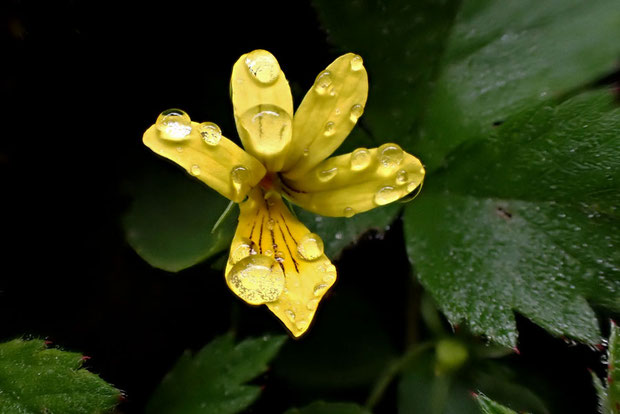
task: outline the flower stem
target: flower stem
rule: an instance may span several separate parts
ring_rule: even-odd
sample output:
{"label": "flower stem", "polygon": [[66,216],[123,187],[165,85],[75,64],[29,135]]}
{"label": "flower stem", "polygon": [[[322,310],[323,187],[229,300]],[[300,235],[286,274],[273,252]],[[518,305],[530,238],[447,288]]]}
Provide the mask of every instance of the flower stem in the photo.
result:
{"label": "flower stem", "polygon": [[417,358],[421,354],[435,345],[434,341],[427,341],[412,345],[401,357],[388,365],[375,383],[370,393],[365,405],[368,410],[371,410],[382,398],[385,391],[394,379],[409,363]]}

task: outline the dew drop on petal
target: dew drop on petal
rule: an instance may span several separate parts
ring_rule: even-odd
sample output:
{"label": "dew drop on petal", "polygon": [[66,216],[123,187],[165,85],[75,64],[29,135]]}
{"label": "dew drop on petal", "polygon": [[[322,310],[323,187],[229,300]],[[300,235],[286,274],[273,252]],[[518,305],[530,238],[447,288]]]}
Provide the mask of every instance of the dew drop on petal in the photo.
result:
{"label": "dew drop on petal", "polygon": [[246,238],[242,238],[231,250],[229,261],[233,265],[237,263],[241,260],[251,255],[256,253],[253,247],[253,243],[250,239]]}
{"label": "dew drop on petal", "polygon": [[245,184],[249,181],[250,175],[249,171],[246,167],[242,166],[235,166],[231,171],[231,180],[234,187],[236,191],[240,191]]}
{"label": "dew drop on petal", "polygon": [[354,55],[350,61],[350,65],[352,70],[355,71],[359,71],[363,66],[363,60],[361,56],[357,55]]}
{"label": "dew drop on petal", "polygon": [[330,136],[334,134],[335,132],[335,126],[334,122],[330,121],[326,123],[324,129],[324,135],[326,136]]}
{"label": "dew drop on petal", "polygon": [[303,156],[306,157],[309,155],[309,149],[307,148],[306,147],[303,151]]}
{"label": "dew drop on petal", "polygon": [[274,255],[275,260],[279,262],[279,263],[283,263],[285,261],[284,254],[282,251],[276,251]]}
{"label": "dew drop on petal", "polygon": [[308,325],[308,322],[305,320],[301,320],[297,322],[296,322],[295,326],[296,324],[297,329],[302,331],[306,329]]}
{"label": "dew drop on petal", "polygon": [[314,299],[309,300],[306,305],[306,307],[308,310],[313,311],[317,308],[319,303],[319,299],[314,298]]}
{"label": "dew drop on petal", "polygon": [[407,192],[409,192],[409,193],[415,190],[418,186],[419,185],[415,182],[412,182],[408,184],[407,188]]}
{"label": "dew drop on petal", "polygon": [[181,141],[187,138],[192,131],[191,120],[188,114],[179,109],[169,109],[162,112],[158,117],[156,123],[156,127],[160,133],[160,137],[167,140],[176,141]]}
{"label": "dew drop on petal", "polygon": [[317,285],[316,285],[313,292],[314,296],[321,296],[325,291],[328,287],[328,285],[326,284],[319,284]]}
{"label": "dew drop on petal", "polygon": [[246,55],[245,62],[249,72],[260,84],[270,84],[276,81],[280,74],[280,67],[275,57],[267,51],[263,50],[254,50]]}
{"label": "dew drop on petal", "polygon": [[318,178],[321,182],[325,182],[329,181],[334,178],[337,174],[338,172],[338,167],[334,167],[329,169],[323,170],[318,170],[317,174]]}
{"label": "dew drop on petal", "polygon": [[201,174],[201,170],[200,167],[196,164],[195,164],[191,166],[190,171],[191,175],[195,176],[199,176]]}
{"label": "dew drop on petal", "polygon": [[316,234],[312,233],[308,233],[299,240],[297,248],[300,258],[308,261],[312,261],[317,259],[323,255],[324,249],[324,245],[322,239]]}
{"label": "dew drop on petal", "polygon": [[232,291],[248,303],[256,305],[275,301],[279,298],[283,291],[285,283],[285,279],[284,274],[279,264],[272,258],[262,255],[250,255],[234,265],[227,276],[227,280]]}
{"label": "dew drop on petal", "polygon": [[374,200],[377,205],[385,205],[397,200],[399,197],[399,192],[393,187],[389,186],[385,186],[378,190],[375,196]]}
{"label": "dew drop on petal", "polygon": [[343,212],[343,213],[346,218],[350,218],[354,216],[355,215],[355,211],[354,209],[350,207],[346,207]]}
{"label": "dew drop on petal", "polygon": [[364,110],[363,106],[359,104],[356,104],[351,107],[350,112],[350,120],[353,122],[357,122],[357,121],[361,116],[363,114],[363,110]]}
{"label": "dew drop on petal", "polygon": [[337,276],[336,268],[333,264],[329,264],[322,269],[323,273],[323,281],[326,283],[331,284],[335,281]]}
{"label": "dew drop on petal", "polygon": [[397,144],[389,143],[383,145],[379,147],[378,152],[379,161],[381,165],[387,169],[392,169],[398,167],[402,162],[404,158],[404,152]]}
{"label": "dew drop on petal", "polygon": [[323,71],[316,78],[314,86],[314,90],[320,95],[325,95],[327,92],[333,81],[331,73],[328,71]]}
{"label": "dew drop on petal", "polygon": [[276,224],[274,219],[273,218],[269,218],[267,222],[267,227],[269,230],[273,230],[275,228],[275,224]]}
{"label": "dew drop on petal", "polygon": [[289,309],[287,309],[286,311],[285,309],[285,314],[286,314],[288,318],[291,322],[295,320],[296,316],[295,312],[293,310]]}
{"label": "dew drop on petal", "polygon": [[403,169],[404,170],[400,170],[396,175],[396,177],[395,181],[397,185],[403,185],[407,183],[409,179],[407,171]]}
{"label": "dew drop on petal", "polygon": [[350,163],[352,170],[357,171],[365,169],[369,165],[371,161],[371,157],[370,153],[367,149],[363,148],[359,148],[354,151],[351,155]]}
{"label": "dew drop on petal", "polygon": [[182,153],[184,150],[184,148],[180,146],[176,148],[176,150],[178,153]]}
{"label": "dew drop on petal", "polygon": [[217,124],[210,122],[204,122],[200,124],[199,130],[202,138],[205,143],[211,146],[215,146],[219,144],[222,136],[221,130]]}
{"label": "dew drop on petal", "polygon": [[279,153],[290,143],[292,135],[292,120],[290,115],[283,109],[275,105],[267,104],[263,104],[248,109],[240,118],[240,123],[242,127],[252,139],[257,152],[264,155],[274,155]]}

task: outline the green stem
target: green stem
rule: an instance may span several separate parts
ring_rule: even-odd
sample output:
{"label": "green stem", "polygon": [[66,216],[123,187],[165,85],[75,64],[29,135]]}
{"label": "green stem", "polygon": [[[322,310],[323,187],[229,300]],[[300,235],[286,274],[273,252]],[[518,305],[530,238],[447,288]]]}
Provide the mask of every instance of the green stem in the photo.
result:
{"label": "green stem", "polygon": [[365,404],[366,408],[370,410],[381,400],[385,391],[394,379],[407,365],[421,354],[435,345],[434,341],[428,341],[413,345],[398,359],[389,364],[384,371],[379,377],[375,383]]}

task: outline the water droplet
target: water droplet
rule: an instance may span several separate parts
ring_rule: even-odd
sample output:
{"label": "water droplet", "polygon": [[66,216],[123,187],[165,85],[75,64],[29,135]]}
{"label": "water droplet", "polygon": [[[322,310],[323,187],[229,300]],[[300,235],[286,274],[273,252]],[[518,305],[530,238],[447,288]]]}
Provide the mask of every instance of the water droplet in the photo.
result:
{"label": "water droplet", "polygon": [[302,331],[306,329],[308,325],[308,322],[304,320],[301,320],[296,323],[296,325],[297,329]]}
{"label": "water droplet", "polygon": [[363,66],[363,60],[361,56],[357,55],[353,56],[350,62],[351,69],[354,71],[359,71]]}
{"label": "water droplet", "polygon": [[296,317],[296,315],[294,311],[290,309],[286,309],[288,310],[285,310],[285,314],[286,314],[290,321],[294,321]]}
{"label": "water droplet", "polygon": [[327,92],[333,81],[331,73],[328,71],[322,71],[317,77],[315,81],[314,89],[319,95],[323,95]]}
{"label": "water droplet", "polygon": [[246,167],[242,166],[235,166],[231,171],[231,180],[234,187],[236,191],[240,191],[245,184],[249,181],[250,175],[249,171]]}
{"label": "water droplet", "polygon": [[407,171],[403,169],[404,170],[401,170],[397,173],[395,181],[397,185],[403,185],[407,183],[409,178],[408,175]]}
{"label": "water droplet", "polygon": [[354,216],[355,215],[355,211],[354,209],[350,207],[346,207],[343,212],[343,213],[346,218],[350,218]]}
{"label": "water droplet", "polygon": [[263,50],[255,50],[247,54],[245,62],[250,73],[257,81],[263,84],[270,84],[276,81],[280,73],[280,67],[275,57],[267,51]]}
{"label": "water droplet", "polygon": [[221,139],[222,135],[221,130],[217,124],[210,122],[204,122],[200,124],[200,133],[204,142],[209,145],[214,146],[218,145]]}
{"label": "water droplet", "polygon": [[256,106],[247,110],[240,118],[240,122],[241,126],[251,138],[256,151],[260,154],[267,155],[274,155],[279,153],[290,144],[292,133],[292,123],[291,116],[284,110],[277,106],[269,104],[265,104]]}
{"label": "water droplet", "polygon": [[254,245],[250,239],[246,238],[241,238],[238,244],[232,248],[230,253],[229,262],[233,265],[237,263],[241,260],[247,257],[256,253],[253,247]]}
{"label": "water droplet", "polygon": [[389,143],[381,145],[378,150],[379,161],[384,168],[391,169],[398,167],[402,162],[404,158],[404,152],[397,144]]}
{"label": "water droplet", "polygon": [[318,170],[317,176],[320,181],[325,182],[329,181],[335,177],[337,174],[338,170],[337,166],[332,168],[324,170]]}
{"label": "water droplet", "polygon": [[302,259],[310,261],[315,260],[322,256],[324,251],[324,245],[322,239],[316,234],[312,233],[308,233],[299,240],[297,248],[299,255]]}
{"label": "water droplet", "polygon": [[269,230],[273,230],[275,227],[275,220],[271,218],[269,218],[267,222],[267,227]]}
{"label": "water droplet", "polygon": [[418,186],[418,183],[414,182],[410,182],[407,187],[407,192],[410,193],[415,190]]}
{"label": "water droplet", "polygon": [[375,203],[378,205],[385,205],[392,202],[397,200],[399,197],[399,193],[394,187],[386,186],[377,191],[375,195]]}
{"label": "water droplet", "polygon": [[365,169],[370,164],[371,160],[370,152],[364,148],[359,148],[354,151],[351,155],[350,163],[352,170],[357,171]]}
{"label": "water droplet", "polygon": [[256,305],[276,301],[283,292],[285,282],[285,278],[282,270],[275,260],[264,255],[250,255],[234,265],[227,276],[227,281],[232,291],[248,303]]}
{"label": "water droplet", "polygon": [[162,112],[157,119],[156,124],[156,128],[159,130],[161,138],[174,141],[178,141],[186,139],[191,132],[192,131],[191,120],[187,113],[179,109],[169,109]]}
{"label": "water droplet", "polygon": [[330,136],[334,134],[335,132],[335,126],[334,122],[330,121],[326,123],[324,129],[324,135],[326,136]]}
{"label": "water droplet", "polygon": [[201,174],[201,170],[200,168],[197,164],[193,164],[190,169],[190,173],[194,176],[198,176]]}
{"label": "water droplet", "polygon": [[283,263],[285,259],[284,257],[284,253],[281,251],[276,251],[274,255],[275,260],[279,262],[279,263]]}
{"label": "water droplet", "polygon": [[324,284],[320,284],[316,285],[313,292],[314,296],[321,296],[328,287],[328,285]]}
{"label": "water droplet", "polygon": [[271,257],[275,256],[274,255],[274,254],[273,250],[269,249],[268,249],[264,251],[264,255]]}
{"label": "water droplet", "polygon": [[336,115],[340,115],[341,111],[340,108],[336,108],[334,111],[334,112]]}
{"label": "water droplet", "polygon": [[303,156],[306,157],[309,155],[309,149],[307,148],[306,147],[303,151]]}
{"label": "water droplet", "polygon": [[323,276],[323,281],[326,283],[331,284],[336,280],[337,274],[336,267],[332,264],[330,264],[323,268],[324,275]]}
{"label": "water droplet", "polygon": [[314,299],[309,300],[306,305],[306,307],[308,310],[313,311],[317,308],[319,303],[319,299],[314,298]]}
{"label": "water droplet", "polygon": [[180,146],[176,148],[176,150],[178,153],[182,153],[184,150],[184,148]]}
{"label": "water droplet", "polygon": [[361,116],[363,114],[363,110],[364,110],[363,106],[359,104],[356,104],[351,107],[350,112],[350,120],[353,122],[357,122],[357,121]]}

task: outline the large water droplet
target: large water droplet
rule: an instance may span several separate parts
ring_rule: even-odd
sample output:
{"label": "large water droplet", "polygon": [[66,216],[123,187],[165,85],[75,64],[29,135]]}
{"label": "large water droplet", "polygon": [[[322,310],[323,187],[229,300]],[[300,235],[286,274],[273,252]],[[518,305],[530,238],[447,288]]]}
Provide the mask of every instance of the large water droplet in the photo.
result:
{"label": "large water droplet", "polygon": [[269,104],[258,105],[246,111],[240,118],[240,123],[242,127],[252,139],[253,144],[257,152],[264,155],[274,155],[279,153],[290,143],[292,134],[292,121],[290,115],[284,110],[277,106]]}
{"label": "large water droplet", "polygon": [[200,124],[199,130],[201,135],[204,142],[209,145],[214,146],[218,145],[221,139],[222,135],[221,130],[217,124],[210,122],[204,122]]}
{"label": "large water droplet", "polygon": [[407,183],[409,179],[409,177],[407,171],[403,169],[404,170],[400,170],[396,175],[395,181],[397,185],[403,185]]}
{"label": "large water droplet", "polygon": [[375,195],[375,203],[378,205],[384,205],[396,201],[399,197],[399,193],[394,187],[386,186],[377,191]]}
{"label": "large water droplet", "polygon": [[323,71],[316,77],[314,88],[316,92],[320,95],[326,94],[333,81],[331,73],[328,71]]}
{"label": "large water droplet", "polygon": [[351,154],[351,158],[350,162],[352,170],[357,171],[365,169],[370,164],[371,160],[370,152],[364,148],[358,148]]}
{"label": "large water droplet", "polygon": [[156,128],[159,130],[161,138],[174,141],[180,141],[186,139],[191,132],[192,131],[191,120],[187,113],[179,109],[169,109],[162,112],[158,117],[156,123]]}
{"label": "large water droplet", "polygon": [[338,173],[338,169],[337,167],[333,167],[333,168],[322,170],[318,170],[317,175],[319,180],[323,182],[325,182],[329,181],[334,178],[337,174]]}
{"label": "large water droplet", "polygon": [[356,104],[351,107],[350,112],[350,120],[353,122],[357,122],[357,121],[361,116],[363,114],[363,110],[364,110],[363,106],[359,104]]}
{"label": "large water droplet", "polygon": [[326,136],[330,136],[334,134],[335,132],[335,126],[334,122],[330,121],[326,123],[324,129],[324,135]]}
{"label": "large water droplet", "polygon": [[404,158],[404,152],[397,144],[389,143],[383,145],[379,147],[378,152],[379,161],[382,166],[388,169],[392,169],[398,167],[402,162]]}
{"label": "large water droplet", "polygon": [[200,168],[197,164],[193,164],[190,169],[190,173],[194,176],[198,176],[201,174],[201,170]]}
{"label": "large water droplet", "polygon": [[297,248],[300,258],[310,261],[315,260],[322,256],[324,251],[324,245],[322,239],[316,234],[312,233],[308,233],[299,240]]}
{"label": "large water droplet", "polygon": [[350,63],[351,69],[354,71],[359,71],[363,66],[363,61],[362,57],[358,55],[354,55],[351,60]]}
{"label": "large water droplet", "polygon": [[237,263],[241,260],[251,255],[256,253],[253,247],[254,243],[250,239],[246,238],[241,238],[239,241],[231,250],[229,261],[233,265]]}
{"label": "large water droplet", "polygon": [[276,301],[283,292],[285,282],[284,274],[278,263],[272,258],[262,255],[250,255],[234,265],[227,276],[229,286],[233,292],[247,302],[256,305]]}
{"label": "large water droplet", "polygon": [[267,51],[263,50],[255,50],[247,54],[245,62],[250,73],[257,81],[263,84],[270,84],[276,81],[280,74],[280,67],[275,57]]}
{"label": "large water droplet", "polygon": [[354,209],[350,207],[346,207],[343,211],[343,213],[346,218],[350,218],[354,216],[355,215],[355,211]]}
{"label": "large water droplet", "polygon": [[250,176],[249,170],[243,166],[235,166],[231,171],[231,180],[234,187],[236,191],[240,191],[246,183],[248,183]]}

